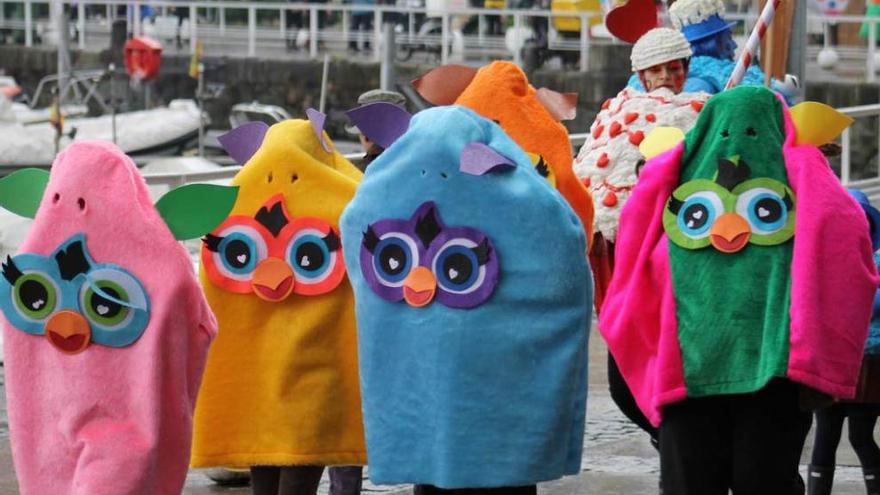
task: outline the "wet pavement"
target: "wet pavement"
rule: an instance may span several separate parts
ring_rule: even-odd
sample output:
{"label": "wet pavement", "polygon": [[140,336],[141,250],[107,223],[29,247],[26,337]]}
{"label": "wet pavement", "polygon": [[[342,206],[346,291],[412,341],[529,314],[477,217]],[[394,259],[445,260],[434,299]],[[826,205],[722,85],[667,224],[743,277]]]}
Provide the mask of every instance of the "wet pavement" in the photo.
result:
{"label": "wet pavement", "polygon": [[[539,485],[539,495],[643,495],[656,494],[659,460],[646,435],[620,413],[610,398],[607,387],[606,366],[606,349],[598,334],[593,333],[590,345],[590,382],[584,457],[582,463],[582,472],[578,475]],[[845,432],[838,453],[838,467],[835,477],[834,495],[860,495],[865,493],[857,458],[848,444]],[[0,397],[0,495],[18,494],[9,446],[4,390]],[[248,487],[220,487],[207,478],[203,470],[192,470],[183,493],[187,495],[207,495],[211,494],[238,495],[251,493]],[[374,486],[367,480],[364,487],[364,494],[407,495],[412,492],[409,486]],[[803,461],[805,464],[811,447],[811,440],[807,440]],[[326,475],[318,493],[327,494]],[[3,388],[3,375],[0,371],[0,388]],[[804,464],[801,473],[806,474]]]}

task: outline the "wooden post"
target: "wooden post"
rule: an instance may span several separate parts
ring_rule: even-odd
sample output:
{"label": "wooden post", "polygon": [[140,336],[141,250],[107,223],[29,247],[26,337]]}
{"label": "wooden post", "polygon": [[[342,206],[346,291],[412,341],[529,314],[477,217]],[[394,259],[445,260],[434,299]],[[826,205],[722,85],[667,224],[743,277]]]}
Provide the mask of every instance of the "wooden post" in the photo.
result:
{"label": "wooden post", "polygon": [[[760,61],[765,74],[777,79],[782,80],[785,76],[788,58],[791,28],[794,17],[795,8],[806,8],[805,0],[783,0],[780,4],[769,30],[762,43]],[[760,0],[758,12],[760,12],[767,0]]]}

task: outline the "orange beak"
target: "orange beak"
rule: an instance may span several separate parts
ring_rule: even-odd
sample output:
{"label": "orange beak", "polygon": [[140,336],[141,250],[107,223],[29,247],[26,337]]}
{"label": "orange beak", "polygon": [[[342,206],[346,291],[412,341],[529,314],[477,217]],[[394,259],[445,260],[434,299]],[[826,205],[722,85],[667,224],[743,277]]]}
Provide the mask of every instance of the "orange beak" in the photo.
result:
{"label": "orange beak", "polygon": [[267,258],[258,264],[254,272],[252,283],[253,290],[257,296],[264,300],[271,302],[278,302],[288,297],[293,290],[294,286],[294,282],[293,273],[287,262],[278,258]]}
{"label": "orange beak", "polygon": [[404,300],[413,307],[422,307],[427,305],[433,300],[436,290],[436,280],[433,274],[426,267],[416,267],[406,278],[403,283]]}
{"label": "orange beak", "polygon": [[45,334],[51,344],[64,353],[73,355],[82,352],[90,343],[91,331],[88,323],[84,316],[77,312],[70,310],[63,310],[54,314],[47,322],[45,328]]}
{"label": "orange beak", "polygon": [[739,251],[747,245],[751,233],[749,224],[744,218],[737,214],[733,213],[725,213],[716,220],[710,232],[710,243],[718,250],[725,253],[734,253]]}

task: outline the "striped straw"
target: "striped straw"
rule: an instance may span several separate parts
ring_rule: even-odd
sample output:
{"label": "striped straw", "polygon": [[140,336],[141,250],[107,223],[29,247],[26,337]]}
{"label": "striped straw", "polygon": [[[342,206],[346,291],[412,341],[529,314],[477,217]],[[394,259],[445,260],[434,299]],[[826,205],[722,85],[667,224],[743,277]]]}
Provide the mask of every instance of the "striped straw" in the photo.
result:
{"label": "striped straw", "polygon": [[766,32],[774,17],[777,8],[782,0],[768,0],[753,30],[727,83],[725,89],[729,89],[739,84],[751,63]]}

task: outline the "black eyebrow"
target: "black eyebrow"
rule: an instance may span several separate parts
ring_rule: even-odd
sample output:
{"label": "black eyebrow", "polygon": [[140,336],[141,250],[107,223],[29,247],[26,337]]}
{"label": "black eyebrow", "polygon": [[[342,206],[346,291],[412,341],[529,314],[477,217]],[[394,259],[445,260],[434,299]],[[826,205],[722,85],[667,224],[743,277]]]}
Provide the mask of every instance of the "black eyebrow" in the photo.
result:
{"label": "black eyebrow", "polygon": [[284,213],[281,201],[277,201],[269,210],[264,206],[259,210],[255,216],[256,220],[270,231],[270,233],[276,238],[280,232],[289,222]]}
{"label": "black eyebrow", "polygon": [[82,242],[78,240],[72,243],[64,250],[57,253],[55,257],[60,273],[62,279],[68,281],[72,280],[79,274],[86,274],[91,268],[91,267],[85,255]]}
{"label": "black eyebrow", "polygon": [[437,236],[441,232],[441,228],[437,219],[434,206],[432,204],[421,218],[416,221],[415,232],[425,248],[428,248],[430,244]]}
{"label": "black eyebrow", "polygon": [[671,195],[668,204],[668,208],[670,212],[676,215],[678,214],[680,210],[684,203],[684,202],[680,200],[673,195]]}

